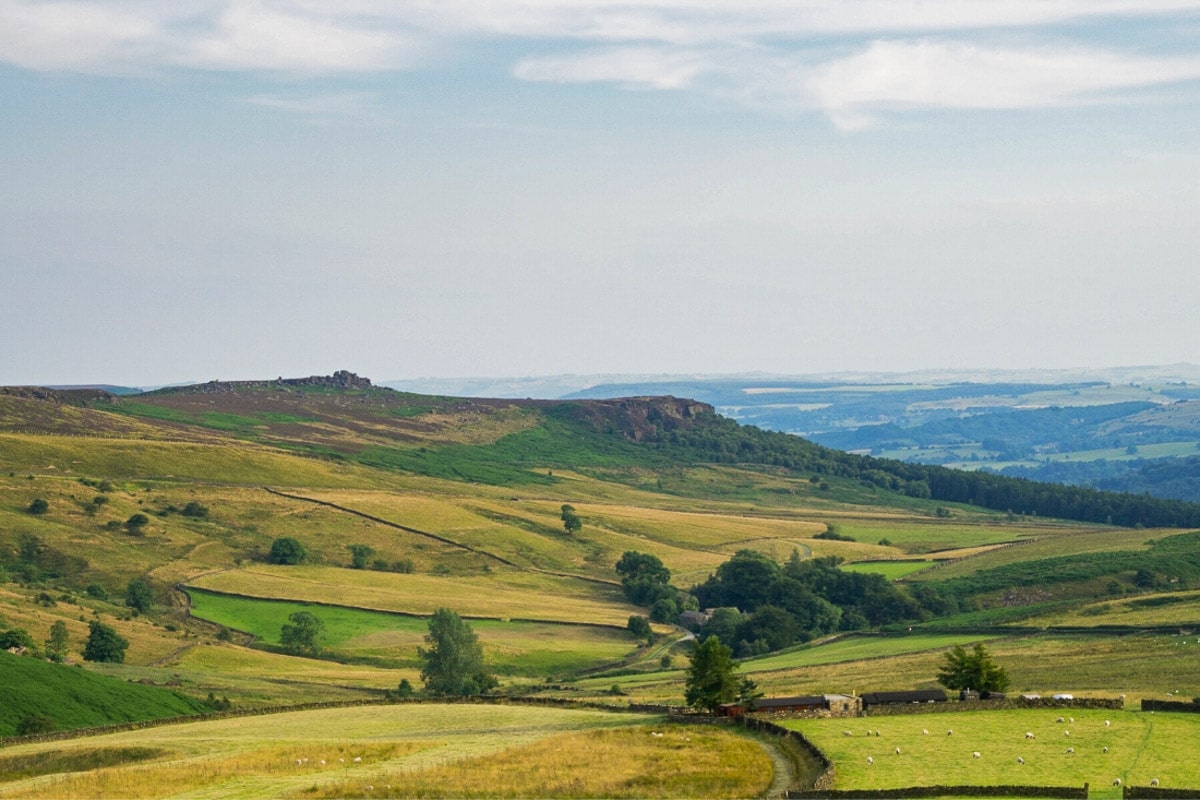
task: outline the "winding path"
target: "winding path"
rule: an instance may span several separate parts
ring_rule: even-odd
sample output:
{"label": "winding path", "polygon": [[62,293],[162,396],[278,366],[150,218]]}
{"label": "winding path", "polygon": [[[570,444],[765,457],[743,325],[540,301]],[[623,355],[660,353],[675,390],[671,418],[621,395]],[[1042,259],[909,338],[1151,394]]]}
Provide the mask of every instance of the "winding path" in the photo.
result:
{"label": "winding path", "polygon": [[796,782],[796,777],[792,763],[769,737],[760,734],[752,737],[764,751],[771,760],[773,768],[773,778],[771,784],[761,797],[766,798],[781,798]]}

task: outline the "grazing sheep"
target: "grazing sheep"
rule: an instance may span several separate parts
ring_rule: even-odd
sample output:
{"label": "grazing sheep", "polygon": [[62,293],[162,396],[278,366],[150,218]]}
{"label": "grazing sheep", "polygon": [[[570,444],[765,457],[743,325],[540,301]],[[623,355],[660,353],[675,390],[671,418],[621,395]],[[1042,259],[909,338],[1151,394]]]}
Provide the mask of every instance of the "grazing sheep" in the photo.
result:
{"label": "grazing sheep", "polygon": [[1017,759],[1017,763],[1021,765],[1023,765],[1025,762],[1023,758],[1018,756]]}
{"label": "grazing sheep", "polygon": [[972,753],[973,757],[973,758],[977,759],[981,758],[981,754],[978,750]]}
{"label": "grazing sheep", "polygon": [[922,731],[922,735],[929,735],[929,731],[927,729],[923,729]]}
{"label": "grazing sheep", "polygon": [[1064,731],[1064,735],[1065,737],[1069,737],[1070,735],[1070,731]]}
{"label": "grazing sheep", "polygon": [[1114,780],[1112,785],[1118,787],[1122,785],[1122,780],[1118,778]]}
{"label": "grazing sheep", "polygon": [[1034,734],[1031,732],[1026,732],[1025,735],[1025,739],[1028,740],[1032,740],[1036,738]]}
{"label": "grazing sheep", "polygon": [[901,751],[902,750],[898,747],[896,747],[894,751],[896,755],[900,755]]}
{"label": "grazing sheep", "polygon": [[1105,726],[1108,727],[1112,724],[1111,723],[1109,720],[1105,720],[1104,723]]}
{"label": "grazing sheep", "polygon": [[852,736],[852,732],[848,730],[844,730],[846,731],[843,731],[843,735],[848,737]]}
{"label": "grazing sheep", "polygon": [[354,763],[359,763],[362,761],[361,757],[355,757],[353,760]]}
{"label": "grazing sheep", "polygon": [[1065,722],[1064,718],[1060,716],[1061,717],[1056,718],[1055,722],[1057,723],[1061,723]]}
{"label": "grazing sheep", "polygon": [[1068,720],[1068,722],[1073,724],[1074,722],[1075,721],[1073,717],[1069,717]]}
{"label": "grazing sheep", "polygon": [[295,763],[297,764],[295,765],[300,765],[303,763],[301,759],[296,759]]}
{"label": "grazing sheep", "polygon": [[948,730],[947,732],[947,736],[951,736],[953,735],[953,731],[952,730]]}
{"label": "grazing sheep", "polygon": [[1073,747],[1068,747],[1065,752],[1068,754],[1073,754],[1075,751]]}
{"label": "grazing sheep", "polygon": [[1106,746],[1105,745],[1102,749],[1102,753],[1108,753],[1109,748]]}
{"label": "grazing sheep", "polygon": [[869,756],[866,758],[868,764],[872,764],[875,762],[874,761],[873,757]]}
{"label": "grazing sheep", "polygon": [[1150,786],[1159,786],[1159,779],[1155,778],[1150,781]]}

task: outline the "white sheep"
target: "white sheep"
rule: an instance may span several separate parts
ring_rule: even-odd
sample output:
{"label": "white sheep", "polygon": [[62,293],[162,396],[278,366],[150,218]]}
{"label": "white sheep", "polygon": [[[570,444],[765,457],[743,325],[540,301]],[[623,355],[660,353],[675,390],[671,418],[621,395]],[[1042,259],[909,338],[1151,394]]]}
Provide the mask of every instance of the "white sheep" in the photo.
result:
{"label": "white sheep", "polygon": [[896,755],[900,755],[901,751],[902,750],[898,747],[896,747],[894,751]]}
{"label": "white sheep", "polygon": [[929,735],[929,733],[928,729],[923,729],[922,731],[922,735]]}
{"label": "white sheep", "polygon": [[849,730],[843,730],[843,735],[848,737],[852,736],[852,732]]}
{"label": "white sheep", "polygon": [[1075,751],[1073,747],[1068,747],[1065,752],[1068,754],[1073,754]]}
{"label": "white sheep", "polygon": [[978,750],[972,753],[973,757],[973,758],[977,759],[981,758],[981,754]]}
{"label": "white sheep", "polygon": [[1069,737],[1070,735],[1070,731],[1064,731],[1064,735],[1065,737]]}
{"label": "white sheep", "polygon": [[1017,763],[1021,765],[1025,763],[1024,759],[1018,755],[1017,759]]}
{"label": "white sheep", "polygon": [[355,757],[353,760],[354,763],[359,763],[362,761],[361,757]]}
{"label": "white sheep", "polygon": [[1068,722],[1073,724],[1074,722],[1075,721],[1073,717],[1069,717],[1068,720]]}
{"label": "white sheep", "polygon": [[1061,717],[1056,718],[1055,722],[1058,723],[1063,723],[1065,722],[1064,718],[1060,716]]}
{"label": "white sheep", "polygon": [[1122,785],[1122,782],[1120,778],[1118,778],[1114,780],[1112,785],[1118,787]]}
{"label": "white sheep", "polygon": [[1105,727],[1109,727],[1111,724],[1110,720],[1105,720],[1104,723]]}
{"label": "white sheep", "polygon": [[869,756],[866,758],[868,764],[872,764],[875,762],[874,761],[873,757]]}
{"label": "white sheep", "polygon": [[1102,749],[1102,753],[1108,753],[1109,748],[1106,746],[1105,745]]}
{"label": "white sheep", "polygon": [[1153,778],[1150,782],[1150,786],[1155,786],[1155,787],[1159,786],[1159,779],[1155,778]]}
{"label": "white sheep", "polygon": [[1036,735],[1031,732],[1026,732],[1025,735],[1025,739],[1028,740],[1032,740],[1036,738],[1035,736]]}
{"label": "white sheep", "polygon": [[952,729],[947,731],[947,736],[952,736],[953,734],[953,733]]}

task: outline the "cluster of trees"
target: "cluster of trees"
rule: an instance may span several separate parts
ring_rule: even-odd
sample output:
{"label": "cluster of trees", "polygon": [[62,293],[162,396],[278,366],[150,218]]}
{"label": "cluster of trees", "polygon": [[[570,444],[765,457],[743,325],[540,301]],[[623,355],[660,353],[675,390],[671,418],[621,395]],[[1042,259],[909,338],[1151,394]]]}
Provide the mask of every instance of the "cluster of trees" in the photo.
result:
{"label": "cluster of trees", "polygon": [[650,608],[650,620],[674,624],[682,611],[700,608],[696,598],[670,585],[671,571],[654,555],[627,550],[615,566],[615,570],[620,577],[625,596],[633,604]]}
{"label": "cluster of trees", "polygon": [[[390,562],[381,558],[370,558],[377,552],[370,546],[359,542],[346,547],[351,557],[350,567],[354,569],[369,569],[401,573],[412,573],[414,565],[411,559],[398,559]],[[280,537],[274,540],[268,554],[267,559],[270,563],[284,565],[295,565],[307,562],[309,553],[302,543],[293,537]]]}
{"label": "cluster of trees", "polygon": [[721,565],[707,581],[690,590],[702,607],[714,609],[700,633],[702,637],[713,636],[730,645],[739,656],[757,655],[840,630],[856,630],[929,616],[929,609],[879,574],[845,572],[838,568],[839,559],[833,557],[802,560],[796,550],[784,566],[753,550],[741,550]]}

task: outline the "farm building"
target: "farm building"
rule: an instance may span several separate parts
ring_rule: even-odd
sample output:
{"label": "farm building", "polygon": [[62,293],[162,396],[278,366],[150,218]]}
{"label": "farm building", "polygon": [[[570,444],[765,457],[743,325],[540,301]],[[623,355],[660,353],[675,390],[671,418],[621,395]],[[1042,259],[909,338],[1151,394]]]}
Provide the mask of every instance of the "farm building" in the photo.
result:
{"label": "farm building", "polygon": [[[753,712],[770,715],[840,717],[858,716],[862,708],[861,698],[838,694],[824,694],[826,695],[761,698],[755,701]],[[737,717],[747,713],[746,705],[739,703],[728,703],[718,707],[717,716]]]}
{"label": "farm building", "polygon": [[873,706],[919,703],[946,702],[949,698],[942,689],[926,689],[922,690],[878,692],[865,693],[860,697],[864,708],[868,710]]}

